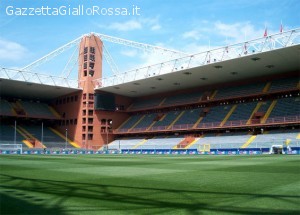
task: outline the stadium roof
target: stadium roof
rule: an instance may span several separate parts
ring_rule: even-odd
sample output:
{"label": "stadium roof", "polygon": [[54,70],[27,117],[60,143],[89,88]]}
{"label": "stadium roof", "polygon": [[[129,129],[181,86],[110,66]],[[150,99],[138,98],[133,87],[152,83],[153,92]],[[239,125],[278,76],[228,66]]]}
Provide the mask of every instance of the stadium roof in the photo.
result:
{"label": "stadium roof", "polygon": [[80,89],[65,87],[46,85],[21,81],[12,80],[4,79],[0,79],[0,97],[7,97],[22,98],[31,99],[48,100],[56,98],[60,96],[66,95],[71,93],[78,92]]}
{"label": "stadium roof", "polygon": [[137,97],[152,94],[160,93],[175,90],[185,89],[194,87],[198,87],[227,82],[231,82],[235,81],[274,75],[282,73],[299,71],[300,67],[299,59],[300,45],[297,45],[276,50],[252,55],[221,62],[214,63],[189,69],[185,69],[177,72],[169,73],[157,76],[149,77],[149,78],[111,86],[100,88],[103,91],[117,94],[132,97]]}
{"label": "stadium roof", "polygon": [[299,71],[300,41],[300,29],[296,29],[290,31],[236,44],[196,54],[166,62],[130,71],[110,77],[97,80],[95,84],[99,90],[131,97],[137,97],[171,91],[222,83],[274,75],[282,73]]}

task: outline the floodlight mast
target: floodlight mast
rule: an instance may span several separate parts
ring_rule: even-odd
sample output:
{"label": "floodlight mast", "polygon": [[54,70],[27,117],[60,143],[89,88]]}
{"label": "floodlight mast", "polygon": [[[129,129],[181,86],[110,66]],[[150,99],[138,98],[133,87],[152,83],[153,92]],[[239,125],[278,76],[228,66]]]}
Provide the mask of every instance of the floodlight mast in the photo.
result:
{"label": "floodlight mast", "polygon": [[[122,45],[135,48],[142,50],[146,52],[150,52],[163,54],[165,53],[170,54],[176,58],[185,57],[190,54],[174,50],[161,47],[133,41],[120,38],[97,33],[89,33],[91,34],[86,34],[60,47],[41,58],[22,68],[19,70],[25,71],[32,72],[34,68],[35,68],[47,62],[56,57],[62,53],[79,44],[82,38],[86,36],[94,35],[100,38],[100,40]],[[106,47],[104,45],[104,56],[112,71],[114,75],[119,74],[119,70],[117,66]],[[68,67],[74,65],[75,60],[74,55],[66,65],[62,74],[66,74],[68,78],[70,74]]]}
{"label": "floodlight mast", "polygon": [[41,58],[22,68],[19,70],[26,71],[31,71],[36,67],[37,67],[59,55],[69,49],[79,44],[82,38],[82,36],[64,45],[53,51]]}
{"label": "floodlight mast", "polygon": [[104,54],[103,54],[112,71],[113,75],[116,75],[120,73],[118,68],[112,57],[104,44],[103,44],[102,48],[103,47]]}
{"label": "floodlight mast", "polygon": [[190,55],[190,54],[182,52],[175,50],[165,48],[157,46],[147,44],[133,41],[120,38],[106,35],[105,34],[93,33],[94,34],[99,37],[102,41],[106,41],[110,42],[127,46],[140,49],[145,51],[148,52],[157,52],[161,53],[163,52],[167,53],[171,53],[177,56],[178,57],[182,57]]}

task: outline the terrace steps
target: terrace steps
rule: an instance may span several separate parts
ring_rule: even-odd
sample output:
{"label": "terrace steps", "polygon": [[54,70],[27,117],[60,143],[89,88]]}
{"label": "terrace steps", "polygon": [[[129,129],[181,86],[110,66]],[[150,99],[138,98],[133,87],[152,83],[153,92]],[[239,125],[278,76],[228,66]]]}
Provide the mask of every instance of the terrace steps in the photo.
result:
{"label": "terrace steps", "polygon": [[19,101],[18,101],[14,103],[11,103],[12,108],[14,113],[16,113],[16,115],[20,115],[24,116],[22,115],[26,116],[27,115],[24,109]]}
{"label": "terrace steps", "polygon": [[225,117],[221,123],[220,126],[223,126],[227,121],[232,114],[235,110],[237,107],[237,105],[233,105],[230,110]]}
{"label": "terrace steps", "polygon": [[188,149],[192,146],[197,143],[197,141],[202,137],[198,138],[194,138],[196,139],[193,141],[188,145],[183,149]]}
{"label": "terrace steps", "polygon": [[263,89],[262,93],[263,92],[264,93],[268,92],[271,86],[271,82],[267,82],[267,83]]}
{"label": "terrace steps", "polygon": [[[18,129],[26,136],[26,140],[22,142],[25,143],[28,147],[28,145],[26,144],[31,143],[32,147],[37,148],[46,148],[46,146],[40,141],[26,130],[26,129],[20,126],[18,126]],[[30,140],[34,141],[34,146],[30,141]]]}
{"label": "terrace steps", "polygon": [[251,115],[246,124],[248,125],[251,124],[252,120],[253,117],[255,113],[259,110],[263,103],[262,102],[258,102],[256,106]]}
{"label": "terrace steps", "polygon": [[[153,121],[150,126],[146,129],[147,131],[151,129],[155,124],[157,121]],[[159,119],[159,121],[160,121],[160,120]]]}
{"label": "terrace steps", "polygon": [[193,128],[197,128],[199,124],[203,119],[203,117],[200,117],[193,126]]}
{"label": "terrace steps", "polygon": [[146,115],[144,115],[130,128],[129,131],[130,131],[134,128],[144,119]]}
{"label": "terrace steps", "polygon": [[62,117],[59,115],[59,114],[53,107],[49,106],[48,107],[49,109],[52,114],[59,119]]}
{"label": "terrace steps", "polygon": [[168,98],[164,98],[159,104],[158,106],[162,106],[166,100]]}
{"label": "terrace steps", "polygon": [[[16,130],[18,133],[22,135],[22,136],[26,139],[22,141],[28,148],[32,148],[35,147],[31,144],[33,143],[30,143],[27,139],[31,138],[28,136],[21,130],[17,127]],[[12,127],[14,127],[13,125]]]}
{"label": "terrace steps", "polygon": [[127,110],[131,110],[134,105],[134,103],[132,103],[127,109]]}
{"label": "terrace steps", "polygon": [[158,120],[154,120],[148,128],[146,129],[147,131],[151,129],[157,122],[161,122],[162,121],[166,118],[167,114],[163,114]]}
{"label": "terrace steps", "polygon": [[143,140],[131,148],[134,149],[135,149],[144,144],[148,141],[147,139],[143,139]]}
{"label": "terrace steps", "polygon": [[277,100],[273,100],[267,111],[262,119],[261,123],[265,123],[268,118],[269,117],[277,102]]}
{"label": "terrace steps", "polygon": [[210,99],[214,99],[214,98],[216,95],[218,91],[219,90],[214,90],[211,95],[210,98]]}
{"label": "terrace steps", "polygon": [[291,142],[291,139],[286,139],[285,143],[287,147]]}
{"label": "terrace steps", "polygon": [[246,148],[254,141],[257,136],[258,135],[253,135],[240,147],[242,148]]}
{"label": "terrace steps", "polygon": [[186,111],[182,111],[176,118],[168,127],[169,130],[180,118],[185,112]]}
{"label": "terrace steps", "polygon": [[30,141],[26,140],[25,140],[21,141],[29,148],[34,148],[31,142],[30,144]]}
{"label": "terrace steps", "polygon": [[191,136],[187,136],[189,137],[186,137],[179,142],[181,143],[179,143],[172,148],[174,149],[185,149],[194,142],[196,138]]}
{"label": "terrace steps", "polygon": [[[63,135],[58,131],[57,130],[50,127],[48,127],[49,129],[57,135],[61,137],[63,139],[65,139],[65,136]],[[79,144],[77,144],[77,143],[73,141],[68,138],[67,137],[67,142],[72,145],[72,146],[76,148],[80,148]]]}
{"label": "terrace steps", "polygon": [[121,129],[131,118],[132,117],[128,117],[119,127],[118,129]]}

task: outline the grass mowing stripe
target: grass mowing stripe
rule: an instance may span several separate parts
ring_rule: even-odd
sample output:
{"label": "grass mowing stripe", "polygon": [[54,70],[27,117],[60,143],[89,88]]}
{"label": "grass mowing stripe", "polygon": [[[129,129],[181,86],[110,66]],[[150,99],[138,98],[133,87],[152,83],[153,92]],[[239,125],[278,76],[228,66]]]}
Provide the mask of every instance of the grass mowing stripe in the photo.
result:
{"label": "grass mowing stripe", "polygon": [[161,156],[101,155],[75,155],[67,156],[28,155],[24,156],[0,156],[0,180],[1,214],[14,214],[18,213],[43,214],[147,214],[159,213],[172,214],[212,214],[216,213],[227,214],[265,214],[298,213],[300,209],[300,197],[299,156]]}

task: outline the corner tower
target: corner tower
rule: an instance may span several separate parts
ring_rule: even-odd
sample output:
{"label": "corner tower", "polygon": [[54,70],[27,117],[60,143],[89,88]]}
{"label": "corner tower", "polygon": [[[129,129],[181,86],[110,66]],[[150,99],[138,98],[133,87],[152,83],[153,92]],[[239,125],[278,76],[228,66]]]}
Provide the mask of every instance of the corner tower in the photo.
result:
{"label": "corner tower", "polygon": [[100,134],[100,123],[95,113],[94,108],[94,80],[98,79],[102,77],[102,53],[103,44],[101,40],[95,35],[91,34],[82,38],[79,49],[78,65],[79,65],[78,75],[79,85],[82,89],[81,102],[79,110],[78,119],[79,122],[77,126],[77,131],[75,135],[75,140],[81,140],[81,148],[97,149],[103,144],[103,140]]}

